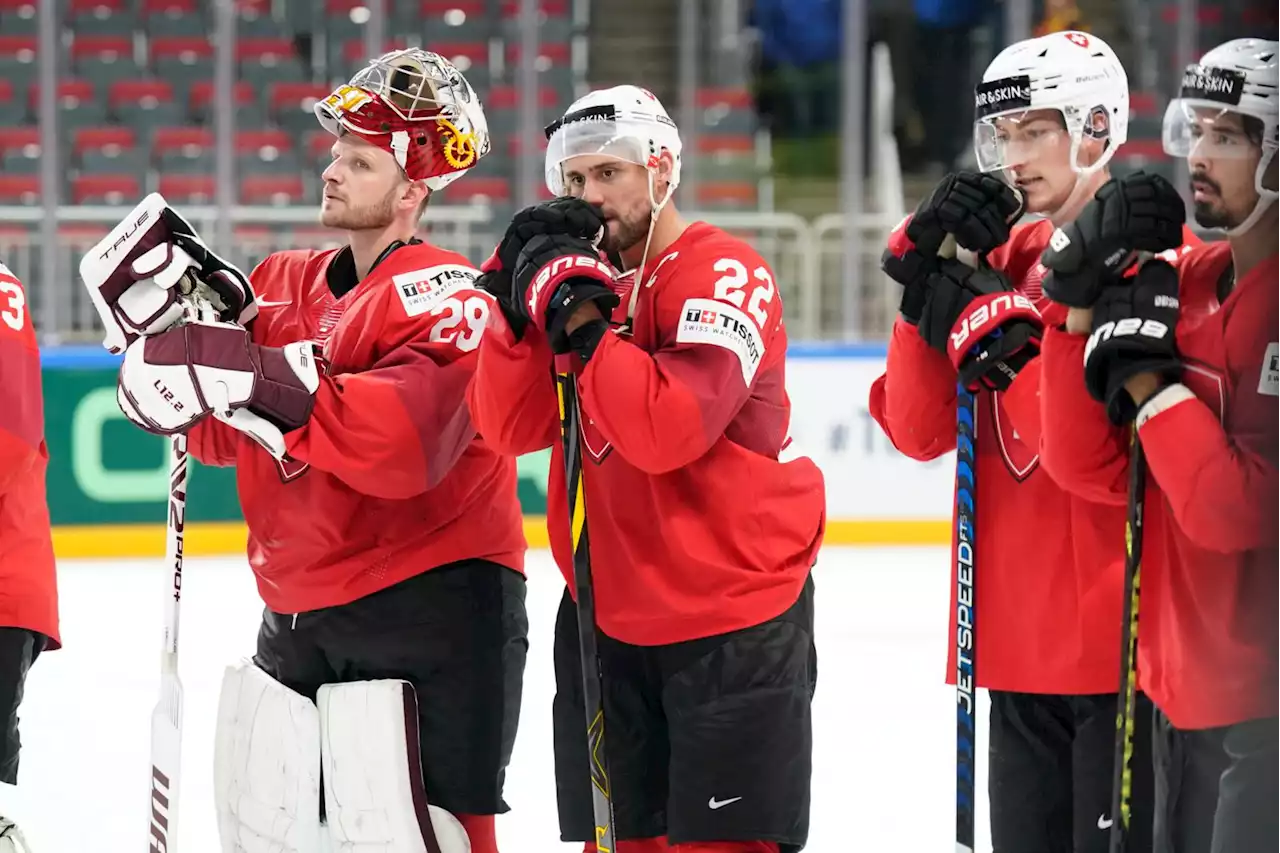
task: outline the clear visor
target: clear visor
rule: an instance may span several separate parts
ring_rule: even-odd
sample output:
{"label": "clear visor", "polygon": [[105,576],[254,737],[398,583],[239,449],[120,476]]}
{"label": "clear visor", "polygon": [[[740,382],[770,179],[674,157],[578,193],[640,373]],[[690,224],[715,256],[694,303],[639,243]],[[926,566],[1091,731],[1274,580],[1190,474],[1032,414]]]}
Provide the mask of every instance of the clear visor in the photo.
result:
{"label": "clear visor", "polygon": [[1071,141],[1060,113],[1039,110],[1007,113],[981,119],[974,124],[974,147],[979,169],[984,172],[994,172],[1042,162],[1047,158],[1065,158],[1069,154]]}
{"label": "clear visor", "polygon": [[548,190],[557,197],[571,193],[565,173],[573,168],[566,162],[577,157],[594,155],[611,158],[643,166],[649,166],[649,153],[644,140],[649,136],[640,134],[625,121],[609,120],[581,120],[567,123],[556,130],[548,141],[545,163],[545,179]]}
{"label": "clear visor", "polygon": [[1256,154],[1256,143],[1245,132],[1245,115],[1211,101],[1178,98],[1172,101],[1167,107],[1163,121],[1162,138],[1164,151],[1171,156],[1180,158],[1199,157],[1210,159],[1241,159]]}

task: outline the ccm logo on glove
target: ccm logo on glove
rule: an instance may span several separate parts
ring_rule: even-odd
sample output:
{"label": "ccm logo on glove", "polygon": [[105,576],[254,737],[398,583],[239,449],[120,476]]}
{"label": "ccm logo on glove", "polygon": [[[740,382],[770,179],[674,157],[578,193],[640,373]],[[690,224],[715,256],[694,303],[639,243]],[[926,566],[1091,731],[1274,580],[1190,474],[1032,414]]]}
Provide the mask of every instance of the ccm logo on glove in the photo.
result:
{"label": "ccm logo on glove", "polygon": [[596,258],[585,255],[560,256],[542,267],[532,283],[527,298],[527,304],[531,315],[537,314],[543,291],[553,279],[557,282],[576,271],[585,268],[599,271],[604,276],[612,280],[613,272],[609,266]]}
{"label": "ccm logo on glove", "polygon": [[993,295],[975,301],[977,307],[967,315],[961,317],[955,328],[950,334],[952,349],[962,352],[966,344],[976,332],[982,337],[993,328],[1001,326],[1015,315],[1029,313],[1037,319],[1039,315],[1033,304],[1023,295],[1013,292]]}

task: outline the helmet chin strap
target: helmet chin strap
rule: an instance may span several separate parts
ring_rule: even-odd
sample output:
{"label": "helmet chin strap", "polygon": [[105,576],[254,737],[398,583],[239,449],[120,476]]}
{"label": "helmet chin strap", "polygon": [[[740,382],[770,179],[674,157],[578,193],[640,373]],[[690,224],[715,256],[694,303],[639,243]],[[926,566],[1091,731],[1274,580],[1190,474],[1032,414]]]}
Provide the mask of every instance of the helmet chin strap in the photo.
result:
{"label": "helmet chin strap", "polygon": [[643,252],[635,274],[628,304],[626,319],[621,331],[629,331],[632,326],[639,293],[644,284],[642,278],[656,224],[661,212],[671,197],[675,188],[672,182],[668,181],[668,186],[660,202],[655,199],[655,170],[648,168],[647,173],[648,190],[651,207],[650,222]]}
{"label": "helmet chin strap", "polygon": [[1092,195],[1091,189],[1094,183],[1094,175],[1099,173],[1100,169],[1096,168],[1079,168],[1074,161],[1074,146],[1073,149],[1072,167],[1075,177],[1072,188],[1067,197],[1059,207],[1045,215],[1055,226],[1059,227],[1068,223],[1070,219],[1064,218],[1064,214],[1069,212],[1074,214],[1078,213],[1087,197]]}

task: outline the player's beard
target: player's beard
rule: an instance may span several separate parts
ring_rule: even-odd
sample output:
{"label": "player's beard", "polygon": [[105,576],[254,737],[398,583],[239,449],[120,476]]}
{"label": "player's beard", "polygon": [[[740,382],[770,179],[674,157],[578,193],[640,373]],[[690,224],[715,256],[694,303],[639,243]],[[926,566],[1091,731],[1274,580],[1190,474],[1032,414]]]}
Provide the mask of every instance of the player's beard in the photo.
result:
{"label": "player's beard", "polygon": [[358,206],[352,205],[349,200],[343,200],[341,209],[325,211],[322,209],[321,222],[323,226],[348,231],[383,230],[394,222],[394,204],[398,189],[393,187],[381,200],[373,204]]}
{"label": "player's beard", "polygon": [[646,201],[643,211],[637,211],[631,216],[615,216],[611,224],[614,228],[607,228],[600,245],[601,249],[610,254],[620,254],[643,242],[648,236],[651,223],[650,206]]}
{"label": "player's beard", "polygon": [[1213,190],[1215,197],[1211,199],[1200,201],[1193,201],[1193,209],[1195,220],[1203,228],[1230,228],[1237,224],[1226,207],[1225,199],[1220,185],[1202,173],[1192,173],[1191,181],[1206,185]]}

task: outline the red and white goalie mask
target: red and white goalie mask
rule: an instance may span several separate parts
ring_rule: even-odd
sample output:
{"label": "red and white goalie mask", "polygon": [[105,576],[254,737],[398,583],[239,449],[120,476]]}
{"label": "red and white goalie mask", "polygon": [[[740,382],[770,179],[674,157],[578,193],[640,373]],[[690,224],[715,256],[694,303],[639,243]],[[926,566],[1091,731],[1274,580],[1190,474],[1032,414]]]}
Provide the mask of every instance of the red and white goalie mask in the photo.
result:
{"label": "red and white goalie mask", "polygon": [[477,94],[459,70],[442,56],[417,48],[389,52],[376,59],[313,108],[322,126],[336,136],[353,132],[392,154],[410,180],[423,180],[431,191],[440,190],[459,178],[489,152],[491,146],[486,119]]}

